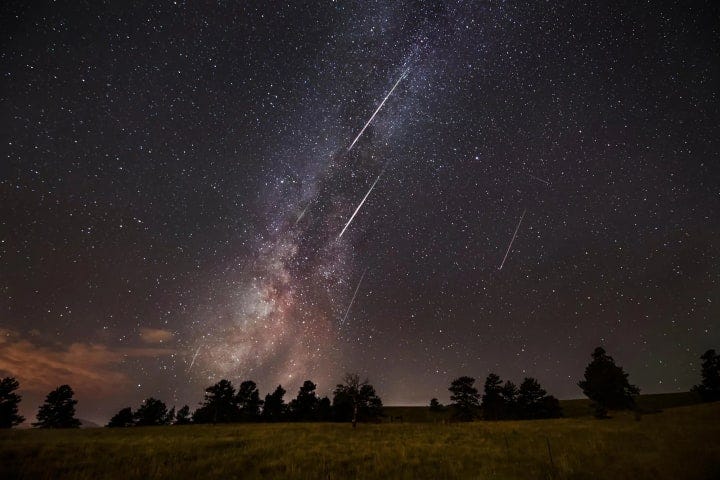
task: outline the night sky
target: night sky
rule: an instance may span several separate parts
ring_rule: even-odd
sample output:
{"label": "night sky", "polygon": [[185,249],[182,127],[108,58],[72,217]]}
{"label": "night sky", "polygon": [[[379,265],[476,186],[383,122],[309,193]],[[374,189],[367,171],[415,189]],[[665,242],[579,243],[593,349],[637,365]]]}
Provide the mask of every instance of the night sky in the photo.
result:
{"label": "night sky", "polygon": [[560,399],[582,396],[577,384],[595,346],[603,345],[645,393],[685,390],[699,381],[699,354],[720,344],[720,8],[717,2],[322,1],[324,2],[165,2],[133,9],[128,2],[1,2],[0,18],[0,374],[21,380],[22,411],[32,419],[43,396],[62,382],[75,388],[80,417],[102,422],[119,409],[153,395],[171,405],[196,407],[205,387],[221,379],[257,381],[263,395],[281,382],[292,398],[303,380],[312,379],[326,395],[348,370],[368,377],[386,404],[426,404],[432,396],[446,402],[451,378],[468,374],[482,381],[490,371],[517,382],[532,375]]}

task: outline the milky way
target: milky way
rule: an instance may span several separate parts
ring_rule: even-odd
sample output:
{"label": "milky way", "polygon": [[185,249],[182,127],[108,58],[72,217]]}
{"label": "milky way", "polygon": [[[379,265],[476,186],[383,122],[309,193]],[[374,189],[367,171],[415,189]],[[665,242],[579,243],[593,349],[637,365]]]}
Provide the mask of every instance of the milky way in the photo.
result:
{"label": "milky way", "polygon": [[[95,4],[2,5],[0,268],[0,342],[0,375],[17,374],[29,400],[46,394],[47,378],[16,371],[43,372],[78,387],[81,413],[97,419],[151,395],[171,403],[196,405],[205,386],[221,378],[256,380],[264,393],[280,383],[291,393],[309,378],[326,394],[347,370],[369,377],[386,403],[426,404],[431,396],[445,400],[453,376],[537,377],[548,391],[562,398],[580,396],[576,383],[593,348],[602,344],[645,392],[685,390],[698,381],[697,357],[708,348],[718,348],[720,161],[718,7],[711,3],[611,6],[556,2],[220,2],[202,6],[180,2],[139,7]],[[97,381],[112,377],[116,394],[101,397]]]}

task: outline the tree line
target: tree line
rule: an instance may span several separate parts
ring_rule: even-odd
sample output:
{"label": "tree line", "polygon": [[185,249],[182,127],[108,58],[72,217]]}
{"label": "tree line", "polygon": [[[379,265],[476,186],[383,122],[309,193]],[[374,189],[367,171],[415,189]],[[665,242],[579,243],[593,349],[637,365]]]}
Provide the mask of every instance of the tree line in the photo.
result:
{"label": "tree line", "polygon": [[[206,388],[203,401],[193,413],[187,405],[178,410],[153,397],[147,398],[136,410],[126,407],[117,412],[108,423],[107,427],[118,427],[245,422],[283,422],[287,421],[320,422],[326,421],[349,422],[355,427],[357,422],[378,420],[382,415],[382,401],[368,380],[362,380],[358,374],[346,374],[333,391],[332,398],[317,396],[316,383],[306,380],[298,391],[297,396],[288,403],[284,399],[287,392],[281,385],[261,399],[256,383],[250,380],[244,381],[236,389],[230,381],[222,380]],[[459,421],[469,421],[479,418],[489,420],[553,418],[562,414],[558,400],[544,390],[536,379],[527,376],[517,387],[512,381],[502,381],[498,375],[491,373],[485,380],[482,396],[475,386],[475,378],[466,376],[455,378],[449,387],[451,404],[446,408],[434,397],[430,402],[430,411],[451,410],[452,418]],[[598,418],[605,418],[610,410],[635,409],[634,397],[639,394],[639,388],[629,383],[628,374],[599,346],[594,351],[579,386],[592,403]],[[61,385],[47,395],[45,401],[39,408],[33,427],[44,428],[78,428],[81,422],[75,417],[76,400],[70,385]],[[701,383],[691,389],[704,401],[720,401],[720,356],[712,349],[702,354]],[[9,428],[21,424],[25,419],[17,410],[22,397],[17,392],[20,383],[13,377],[0,379],[0,428]]]}
{"label": "tree line", "polygon": [[187,404],[175,412],[174,408],[169,410],[163,402],[152,397],[145,400],[135,412],[131,407],[122,408],[108,423],[107,427],[127,427],[136,426],[231,423],[248,422],[284,422],[291,421],[314,422],[332,421],[339,422],[352,422],[354,427],[358,421],[368,421],[376,419],[382,414],[382,401],[368,380],[361,381],[360,376],[356,374],[346,374],[343,383],[337,385],[333,393],[332,401],[326,396],[321,397],[316,394],[317,385],[307,379],[299,389],[296,397],[288,403],[284,402],[286,391],[280,384],[262,399],[255,382],[251,380],[243,381],[236,390],[231,381],[224,379],[206,388],[203,401],[192,414]]}
{"label": "tree line", "polygon": [[[502,382],[498,375],[491,373],[485,380],[482,397],[474,385],[475,381],[473,377],[464,376],[454,379],[449,388],[451,394],[450,399],[453,403],[449,405],[453,419],[460,421],[471,421],[477,418],[488,420],[558,418],[562,415],[558,400],[543,389],[538,381],[530,377],[524,379],[519,388],[511,381]],[[435,411],[441,411],[445,409],[434,397],[430,403],[430,410]]]}

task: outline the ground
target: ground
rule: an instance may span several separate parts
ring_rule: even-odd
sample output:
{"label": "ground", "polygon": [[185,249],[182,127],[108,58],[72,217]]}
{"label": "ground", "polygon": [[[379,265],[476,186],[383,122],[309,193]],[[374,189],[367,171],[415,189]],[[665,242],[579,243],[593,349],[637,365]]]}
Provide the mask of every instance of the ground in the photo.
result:
{"label": "ground", "polygon": [[0,462],[3,478],[78,479],[113,478],[131,479],[198,478],[277,478],[324,479],[366,478],[399,479],[487,478],[510,479],[720,479],[720,403],[670,408],[638,418],[629,413],[616,413],[608,421],[586,417],[549,420],[458,423],[435,422],[362,424],[354,431],[348,424],[241,424],[217,426],[181,426],[59,431],[17,430],[0,432]]}

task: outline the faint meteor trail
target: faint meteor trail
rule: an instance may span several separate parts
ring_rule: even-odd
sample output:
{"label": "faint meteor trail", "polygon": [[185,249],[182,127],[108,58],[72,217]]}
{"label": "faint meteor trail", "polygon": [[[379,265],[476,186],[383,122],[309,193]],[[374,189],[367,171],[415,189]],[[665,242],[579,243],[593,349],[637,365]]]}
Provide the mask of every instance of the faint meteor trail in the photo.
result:
{"label": "faint meteor trail", "polygon": [[367,271],[367,267],[363,272],[357,285],[349,305],[341,322],[344,325],[350,311],[352,307],[364,277]]}
{"label": "faint meteor trail", "polygon": [[526,172],[530,177],[545,184],[549,186],[550,184],[550,182],[536,176],[531,174],[528,172]]}
{"label": "faint meteor trail", "polygon": [[503,267],[508,255],[514,241],[516,237],[521,223],[523,219],[526,212],[526,210],[524,210],[517,225],[509,245],[501,264],[498,270],[502,270]]}
{"label": "faint meteor trail", "polygon": [[357,207],[348,221],[345,226],[339,234],[338,239],[341,238],[344,233],[349,226],[356,215],[372,191],[378,181],[384,172],[384,167],[376,179],[372,184],[370,188]]}
{"label": "faint meteor trail", "polygon": [[366,129],[381,109],[386,101],[391,95],[400,82],[404,79],[409,71],[409,68],[404,71],[388,93],[384,98],[380,104],[370,118],[350,145],[347,150],[348,153],[360,138]]}
{"label": "faint meteor trail", "polygon": [[198,347],[193,357],[190,365],[188,368],[187,372],[189,373],[191,370],[195,362],[200,350],[202,346],[202,345]]}
{"label": "faint meteor trail", "polygon": [[312,202],[309,202],[306,206],[302,211],[296,220],[294,226],[298,226],[297,225],[304,216],[309,207]]}

